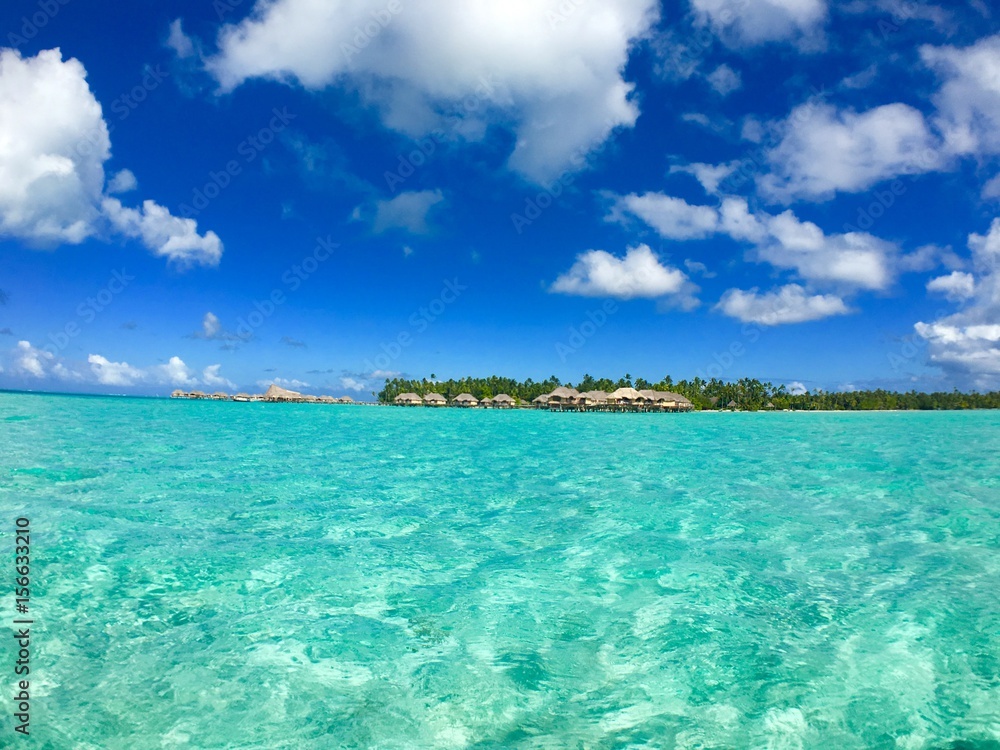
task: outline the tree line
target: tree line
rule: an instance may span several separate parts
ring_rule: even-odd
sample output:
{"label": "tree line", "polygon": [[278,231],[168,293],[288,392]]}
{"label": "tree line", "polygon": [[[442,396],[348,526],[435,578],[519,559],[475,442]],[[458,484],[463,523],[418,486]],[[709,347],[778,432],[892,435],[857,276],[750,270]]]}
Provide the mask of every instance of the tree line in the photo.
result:
{"label": "tree line", "polygon": [[523,403],[529,403],[537,396],[550,393],[559,386],[573,387],[582,392],[594,390],[610,392],[623,387],[675,392],[685,396],[700,410],[735,408],[750,411],[766,409],[819,410],[921,410],[989,409],[1000,408],[1000,392],[966,393],[957,391],[926,393],[914,391],[898,392],[880,389],[863,391],[829,392],[821,390],[792,393],[784,386],[745,377],[733,382],[714,379],[673,380],[669,375],[655,383],[640,377],[633,380],[630,374],[616,380],[585,375],[578,383],[562,382],[555,375],[541,381],[515,379],[496,376],[481,378],[469,377],[439,381],[432,373],[429,379],[386,379],[382,390],[376,394],[379,403],[391,403],[401,393],[413,392],[421,396],[431,393],[439,393],[450,400],[462,393],[469,393],[479,400],[505,393]]}

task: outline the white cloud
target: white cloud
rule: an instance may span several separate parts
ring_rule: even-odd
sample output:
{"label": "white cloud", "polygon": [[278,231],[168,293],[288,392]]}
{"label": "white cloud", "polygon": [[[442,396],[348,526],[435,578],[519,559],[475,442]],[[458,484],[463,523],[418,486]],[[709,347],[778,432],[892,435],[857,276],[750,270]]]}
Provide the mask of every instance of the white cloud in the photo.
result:
{"label": "white cloud", "polygon": [[144,245],[156,255],[167,259],[182,268],[198,265],[216,266],[221,259],[223,247],[220,239],[212,230],[203,235],[198,234],[196,220],[173,216],[167,209],[147,199],[139,209],[126,208],[116,198],[106,197],[102,203],[104,211],[113,226],[125,236],[141,239]]}
{"label": "white cloud", "polygon": [[[84,66],[75,59],[63,60],[59,49],[42,51],[33,57],[23,58],[17,50],[2,49],[0,57],[0,125],[0,234],[41,245],[78,244],[92,236],[105,234],[106,224],[127,236],[140,237],[155,253],[183,263],[217,261],[223,247],[214,233],[198,236],[195,221],[172,217],[167,210],[148,200],[140,210],[124,208],[117,199],[105,197],[105,163],[110,157],[109,130],[103,118],[101,106],[88,87]],[[118,171],[107,186],[109,193],[135,188],[135,176],[127,170]]]}
{"label": "white cloud", "polygon": [[358,392],[364,391],[369,389],[368,385],[362,381],[349,376],[341,377],[341,386],[346,389]]}
{"label": "white cloud", "polygon": [[802,382],[797,381],[793,381],[787,385],[787,390],[790,394],[794,396],[803,395],[809,391]]}
{"label": "white cloud", "polygon": [[716,308],[725,314],[744,322],[750,322],[768,326],[813,321],[832,316],[846,314],[851,311],[840,297],[833,295],[809,294],[801,285],[791,284],[767,293],[759,294],[756,287],[748,291],[732,289],[725,292]]}
{"label": "white cloud", "polygon": [[797,41],[808,46],[817,42],[827,15],[827,0],[692,0],[691,5],[701,23],[706,23],[728,44],[737,46],[758,44],[775,41]]}
{"label": "white cloud", "polygon": [[207,367],[203,370],[202,376],[202,380],[206,386],[213,388],[219,388],[224,387],[230,390],[235,390],[236,386],[233,382],[224,377],[220,374],[221,364],[215,364]]}
{"label": "white cloud", "polygon": [[686,165],[675,165],[670,168],[669,173],[688,173],[695,177],[707,194],[716,194],[720,183],[730,175],[731,175],[738,165],[738,161],[716,165],[704,163],[694,163]]}
{"label": "white cloud", "polygon": [[917,174],[940,169],[943,165],[939,145],[927,125],[921,112],[905,104],[889,104],[861,113],[837,109],[830,105],[809,102],[796,108],[778,128],[782,140],[766,154],[773,171],[759,178],[759,186],[763,194],[773,199],[790,202],[796,199],[822,200],[830,198],[838,191],[855,192],[863,191],[884,180],[906,174]]}
{"label": "white cloud", "polygon": [[43,51],[33,58],[23,58],[16,50],[2,49],[0,56],[0,127],[0,234],[43,243],[80,243],[95,232],[96,208],[104,186],[104,162],[110,157],[110,139],[100,106],[90,91],[83,66],[75,58],[64,62],[58,49]]}
{"label": "white cloud", "polygon": [[107,188],[107,194],[117,194],[126,193],[136,189],[138,185],[137,179],[131,171],[127,169],[121,169],[108,181]]}
{"label": "white cloud", "polygon": [[692,205],[681,199],[658,193],[648,193],[640,195],[633,194],[617,197],[607,220],[621,222],[629,214],[636,216],[655,229],[664,238],[686,240],[708,237],[716,231],[718,222],[718,213],[713,207]]}
{"label": "white cloud", "polygon": [[149,377],[158,383],[179,386],[193,386],[198,385],[198,380],[191,369],[178,356],[172,356],[166,364],[153,366],[148,369]]}
{"label": "white cloud", "polygon": [[926,287],[929,292],[942,294],[952,301],[961,301],[971,298],[975,292],[975,280],[972,274],[959,271],[955,271],[950,274],[932,279],[927,283]]}
{"label": "white cloud", "polygon": [[622,299],[645,298],[656,298],[674,295],[684,299],[681,307],[690,307],[696,304],[691,296],[696,289],[683,272],[675,268],[664,266],[647,245],[641,245],[628,249],[624,258],[618,258],[602,250],[591,250],[578,256],[574,265],[551,285],[550,292],[589,297],[612,297]]}
{"label": "white cloud", "polygon": [[204,337],[208,339],[212,339],[218,336],[222,331],[222,326],[218,317],[210,311],[207,311],[203,318],[202,324]]}
{"label": "white cloud", "polygon": [[742,78],[739,73],[726,64],[722,64],[706,77],[706,79],[710,85],[716,92],[722,96],[726,96],[742,87]]}
{"label": "white cloud", "polygon": [[270,380],[259,380],[255,383],[260,387],[265,389],[272,384],[278,385],[280,387],[293,390],[311,387],[309,383],[295,379],[287,379],[278,377]]}
{"label": "white cloud", "polygon": [[176,19],[170,25],[169,35],[166,41],[166,46],[174,51],[178,57],[182,59],[192,57],[197,53],[192,39],[183,31],[181,19]]}
{"label": "white cloud", "polygon": [[[444,196],[440,190],[425,190],[422,191],[403,192],[391,199],[376,201],[373,219],[373,232],[380,233],[393,229],[403,229],[414,234],[425,234],[430,230],[427,222],[429,211],[444,201]],[[358,209],[357,216],[362,212]]]}
{"label": "white cloud", "polygon": [[121,386],[131,386],[143,380],[146,375],[143,371],[124,362],[112,362],[100,355],[92,354],[87,358],[97,383],[104,385]]}
{"label": "white cloud", "polygon": [[954,154],[1000,154],[1000,34],[979,40],[976,44],[964,48],[923,46],[920,51],[923,61],[945,81],[933,100],[938,108],[937,124],[944,135],[947,149]]}
{"label": "white cloud", "polygon": [[630,214],[641,219],[665,238],[677,240],[707,237],[714,233],[727,234],[736,240],[754,243],[752,258],[782,269],[794,270],[806,281],[845,290],[883,290],[890,286],[905,265],[896,245],[862,232],[827,235],[815,223],[802,221],[789,210],[775,217],[764,213],[752,214],[744,198],[726,197],[718,209],[711,206],[693,206],[680,199],[660,194],[619,197],[608,219],[624,223]]}
{"label": "white cloud", "polygon": [[915,324],[915,331],[928,342],[930,360],[959,376],[970,378],[977,387],[995,387],[1000,386],[1000,218],[993,220],[987,235],[971,234],[968,239],[973,261],[972,279],[968,278],[969,274],[956,274],[931,281],[937,289],[949,295],[961,305],[958,311],[931,323],[919,322]]}
{"label": "white cloud", "polygon": [[598,4],[568,4],[561,0],[493,0],[470,4],[462,0],[444,0],[417,8],[374,0],[259,0],[247,19],[220,30],[217,55],[206,64],[225,92],[252,78],[268,78],[319,90],[333,86],[359,92],[363,99],[378,108],[385,126],[411,135],[426,134],[450,117],[459,117],[460,132],[478,139],[489,123],[512,127],[516,139],[509,166],[532,180],[545,182],[568,168],[583,166],[582,155],[604,141],[615,127],[634,125],[639,110],[631,98],[633,86],[622,78],[632,42],[646,34],[659,15],[655,0],[605,0]]}
{"label": "white cloud", "polygon": [[19,341],[15,350],[14,359],[12,370],[15,374],[40,379],[46,378],[49,374],[48,370],[55,360],[54,354],[34,347],[26,340]]}

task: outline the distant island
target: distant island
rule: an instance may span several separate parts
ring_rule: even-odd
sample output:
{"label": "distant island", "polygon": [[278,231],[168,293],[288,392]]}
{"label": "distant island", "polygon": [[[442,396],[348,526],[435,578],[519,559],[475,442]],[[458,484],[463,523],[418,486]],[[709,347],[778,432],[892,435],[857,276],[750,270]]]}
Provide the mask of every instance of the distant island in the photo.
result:
{"label": "distant island", "polygon": [[[374,393],[378,405],[509,409],[528,408],[555,411],[627,411],[658,412],[722,411],[815,411],[941,410],[1000,409],[1000,392],[897,392],[880,389],[859,391],[829,392],[820,390],[791,393],[786,386],[745,378],[734,382],[700,379],[674,381],[668,376],[656,383],[627,375],[616,380],[586,376],[578,383],[562,382],[554,376],[539,382],[499,377],[436,380],[433,374],[430,379],[412,380],[398,378],[386,379],[381,391]],[[244,402],[340,404],[366,405],[347,396],[308,395],[272,384],[264,393],[258,394],[191,391],[174,390],[171,398]]]}
{"label": "distant island", "polygon": [[382,390],[375,395],[380,404],[472,407],[479,406],[508,408],[523,407],[563,410],[652,411],[730,410],[750,411],[771,410],[816,411],[879,410],[952,410],[1000,408],[1000,392],[979,393],[945,392],[925,393],[913,391],[903,393],[883,390],[790,393],[785,386],[748,378],[732,382],[715,379],[673,380],[669,375],[656,383],[627,375],[616,380],[586,376],[578,383],[561,382],[555,375],[538,382],[531,379],[523,381],[501,377],[451,379],[439,382],[432,374],[430,380],[386,379]]}

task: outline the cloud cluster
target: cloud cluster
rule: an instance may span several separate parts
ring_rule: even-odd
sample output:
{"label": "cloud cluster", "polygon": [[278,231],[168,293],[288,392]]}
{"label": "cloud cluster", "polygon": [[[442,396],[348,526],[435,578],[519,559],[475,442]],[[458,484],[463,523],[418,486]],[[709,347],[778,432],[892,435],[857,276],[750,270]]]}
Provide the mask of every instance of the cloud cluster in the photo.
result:
{"label": "cloud cluster", "polygon": [[69,363],[50,351],[36,347],[26,340],[21,340],[9,355],[6,373],[28,380],[52,381],[122,387],[129,387],[141,385],[184,387],[190,388],[202,385],[211,388],[236,388],[235,384],[221,375],[221,364],[207,366],[200,375],[176,356],[171,357],[166,363],[144,367],[137,367],[123,361],[116,362],[98,354],[89,354],[86,365]]}
{"label": "cloud cluster", "polygon": [[14,49],[1,49],[0,60],[0,145],[0,236],[11,236],[36,245],[77,244],[107,231],[139,239],[156,254],[185,266],[194,263],[217,265],[223,246],[214,232],[199,236],[194,220],[178,219],[153,201],[146,201],[140,209],[129,209],[107,194],[125,192],[136,187],[135,175],[122,169],[105,185],[105,165],[111,154],[109,131],[100,105],[90,90],[83,65],[75,59],[63,60],[59,49],[47,50],[26,58]]}
{"label": "cloud cluster", "polygon": [[989,230],[985,235],[972,233],[967,240],[972,255],[973,273],[956,273],[932,280],[928,285],[929,291],[943,293],[960,305],[957,312],[930,323],[918,322],[915,326],[916,332],[928,342],[930,360],[957,376],[970,379],[980,387],[996,387],[1000,382],[1000,218],[993,220]]}
{"label": "cloud cluster", "polygon": [[604,0],[600,3],[568,3],[563,0],[491,0],[471,4],[463,0],[444,0],[416,9],[397,1],[367,0],[259,0],[247,19],[220,29],[217,53],[206,65],[225,92],[254,77],[297,83],[313,91],[335,86],[356,92],[379,112],[384,126],[414,136],[430,133],[448,119],[458,118],[467,137],[481,137],[489,124],[512,128],[516,139],[508,165],[531,180],[544,181],[583,164],[582,156],[604,141],[614,128],[633,125],[639,112],[631,97],[633,86],[622,78],[632,43],[646,33],[659,16],[656,0]]}
{"label": "cloud cluster", "polygon": [[756,287],[748,291],[732,289],[725,292],[716,308],[725,314],[739,320],[768,326],[813,321],[836,315],[848,314],[850,310],[841,298],[835,295],[809,294],[801,285],[790,284],[770,292],[761,294]]}

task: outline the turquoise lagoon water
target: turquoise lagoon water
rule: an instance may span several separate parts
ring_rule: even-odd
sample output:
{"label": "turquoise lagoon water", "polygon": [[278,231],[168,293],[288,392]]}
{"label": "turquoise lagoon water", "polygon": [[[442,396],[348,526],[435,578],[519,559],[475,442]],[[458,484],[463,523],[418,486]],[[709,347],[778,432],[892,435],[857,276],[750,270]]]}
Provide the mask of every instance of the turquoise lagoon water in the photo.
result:
{"label": "turquoise lagoon water", "polygon": [[[1000,413],[613,415],[279,405],[0,394],[0,508],[6,530],[20,514],[31,518],[33,554],[32,747],[56,748],[977,748],[1000,748]],[[4,666],[1,746],[23,746],[9,718],[13,668]],[[13,618],[13,594],[0,595],[3,621]],[[0,657],[13,661],[8,637]]]}

